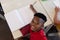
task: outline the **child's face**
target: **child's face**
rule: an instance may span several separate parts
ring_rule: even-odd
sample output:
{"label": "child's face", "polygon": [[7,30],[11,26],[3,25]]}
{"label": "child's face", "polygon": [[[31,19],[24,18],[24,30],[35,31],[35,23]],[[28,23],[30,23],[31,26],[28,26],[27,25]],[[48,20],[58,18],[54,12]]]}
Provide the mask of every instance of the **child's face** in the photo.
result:
{"label": "child's face", "polygon": [[35,16],[34,17],[31,23],[30,22],[31,26],[31,30],[33,31],[37,31],[39,30],[43,27],[43,23],[40,23],[40,18]]}

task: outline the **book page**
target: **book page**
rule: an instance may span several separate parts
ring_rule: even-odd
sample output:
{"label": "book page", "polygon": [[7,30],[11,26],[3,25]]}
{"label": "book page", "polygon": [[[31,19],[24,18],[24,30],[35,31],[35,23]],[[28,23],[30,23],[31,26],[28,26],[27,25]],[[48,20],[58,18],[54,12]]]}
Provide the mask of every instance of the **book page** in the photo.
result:
{"label": "book page", "polygon": [[6,15],[5,13],[5,17],[10,28],[12,32],[22,28],[23,27],[31,22],[32,19],[34,14],[27,5],[26,7],[20,8],[22,9],[17,9],[7,13]]}
{"label": "book page", "polygon": [[55,5],[56,6],[60,8],[60,0],[53,0],[53,2]]}

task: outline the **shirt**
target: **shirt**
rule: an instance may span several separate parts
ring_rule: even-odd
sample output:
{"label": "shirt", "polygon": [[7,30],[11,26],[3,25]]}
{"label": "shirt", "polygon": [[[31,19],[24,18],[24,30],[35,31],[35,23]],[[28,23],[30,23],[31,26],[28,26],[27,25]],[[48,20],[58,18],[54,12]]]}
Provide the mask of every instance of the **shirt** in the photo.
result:
{"label": "shirt", "polygon": [[29,28],[31,27],[29,24],[25,26],[21,29],[19,30],[22,32],[23,36],[24,36],[29,33],[30,33],[30,40],[47,40],[46,36],[45,35],[44,30],[42,28],[40,31],[36,32],[31,32],[33,31]]}

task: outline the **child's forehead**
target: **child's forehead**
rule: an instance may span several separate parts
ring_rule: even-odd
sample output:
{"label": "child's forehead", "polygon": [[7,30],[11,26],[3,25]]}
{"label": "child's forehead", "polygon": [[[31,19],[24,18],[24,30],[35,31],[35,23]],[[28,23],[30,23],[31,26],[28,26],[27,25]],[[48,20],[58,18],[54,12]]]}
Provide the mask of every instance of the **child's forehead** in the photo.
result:
{"label": "child's forehead", "polygon": [[32,21],[39,22],[40,20],[40,18],[36,17],[34,17]]}
{"label": "child's forehead", "polygon": [[40,18],[36,16],[34,16],[34,19],[39,20]]}
{"label": "child's forehead", "polygon": [[44,20],[43,19],[36,16],[33,18],[33,21],[38,21],[36,22],[44,23]]}
{"label": "child's forehead", "polygon": [[39,21],[40,18],[36,17],[34,17],[33,20]]}

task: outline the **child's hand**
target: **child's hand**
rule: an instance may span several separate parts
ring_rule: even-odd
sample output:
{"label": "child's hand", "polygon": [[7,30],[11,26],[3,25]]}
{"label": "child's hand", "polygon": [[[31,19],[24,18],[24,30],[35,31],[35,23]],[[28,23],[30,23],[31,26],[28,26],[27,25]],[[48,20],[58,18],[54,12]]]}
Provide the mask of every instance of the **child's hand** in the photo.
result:
{"label": "child's hand", "polygon": [[30,8],[31,9],[33,9],[33,5],[31,3]]}
{"label": "child's hand", "polygon": [[56,7],[55,6],[55,11],[56,13],[59,12],[60,8]]}

